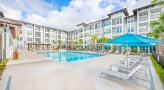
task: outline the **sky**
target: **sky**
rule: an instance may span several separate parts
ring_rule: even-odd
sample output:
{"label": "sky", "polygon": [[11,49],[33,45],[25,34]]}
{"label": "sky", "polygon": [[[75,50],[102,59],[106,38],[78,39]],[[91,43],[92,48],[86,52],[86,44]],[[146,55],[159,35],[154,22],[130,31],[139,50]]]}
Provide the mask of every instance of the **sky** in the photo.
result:
{"label": "sky", "polygon": [[0,0],[0,12],[1,10],[4,14],[6,18],[9,18],[22,21],[28,22],[32,23],[46,26],[58,29],[60,29],[68,31],[76,30],[78,27],[75,25],[82,23],[87,23],[102,19],[107,17],[107,14],[118,10],[123,8],[127,8],[129,14],[133,14],[132,11],[134,9],[151,4],[151,0]]}

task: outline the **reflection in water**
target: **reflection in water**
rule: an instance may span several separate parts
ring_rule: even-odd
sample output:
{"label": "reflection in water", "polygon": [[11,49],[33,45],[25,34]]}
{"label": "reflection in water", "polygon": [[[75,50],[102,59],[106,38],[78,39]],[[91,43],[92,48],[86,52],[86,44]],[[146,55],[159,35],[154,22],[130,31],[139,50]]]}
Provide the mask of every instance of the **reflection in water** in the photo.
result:
{"label": "reflection in water", "polygon": [[68,51],[64,52],[57,51],[55,52],[41,52],[37,53],[40,54],[44,56],[48,57],[52,59],[57,60],[60,62],[71,62],[79,60],[83,60],[88,58],[92,58],[102,56],[101,54],[91,54],[87,53],[77,52]]}

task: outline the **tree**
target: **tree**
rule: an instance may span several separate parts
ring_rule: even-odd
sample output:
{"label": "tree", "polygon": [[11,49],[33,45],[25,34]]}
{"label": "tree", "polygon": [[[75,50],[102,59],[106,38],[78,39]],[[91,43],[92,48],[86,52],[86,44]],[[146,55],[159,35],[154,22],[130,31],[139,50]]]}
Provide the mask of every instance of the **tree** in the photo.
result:
{"label": "tree", "polygon": [[79,39],[80,49],[82,49],[81,45],[83,41],[83,39]]}
{"label": "tree", "polygon": [[[150,26],[154,29],[146,35],[149,37],[152,37],[159,40],[164,40],[164,34],[163,36],[164,32],[164,13],[160,16],[159,20],[155,21],[151,21],[150,24]],[[163,46],[162,44],[158,46],[159,51],[156,51],[163,54],[164,54],[164,44]]]}
{"label": "tree", "polygon": [[[102,37],[100,38],[100,41],[102,43],[102,45],[104,45],[105,42],[107,42],[108,40],[106,37]],[[104,46],[103,46],[104,47]],[[103,49],[104,49],[104,48]]]}
{"label": "tree", "polygon": [[73,40],[69,41],[72,49],[73,51],[73,41],[71,41]]}
{"label": "tree", "polygon": [[62,42],[62,40],[58,40],[58,44],[60,45],[60,49],[61,48],[63,40]]}
{"label": "tree", "polygon": [[95,35],[93,36],[92,36],[91,40],[95,41],[94,42],[95,49],[96,49],[96,45],[98,38],[99,37]]}
{"label": "tree", "polygon": [[[118,36],[119,35],[115,35],[114,37],[113,35],[113,39],[117,38]],[[118,44],[116,44],[116,48],[118,51]]]}
{"label": "tree", "polygon": [[159,5],[163,5],[163,0],[152,0],[152,3]]}
{"label": "tree", "polygon": [[76,48],[77,48],[78,42],[79,41],[74,41],[75,47]]}

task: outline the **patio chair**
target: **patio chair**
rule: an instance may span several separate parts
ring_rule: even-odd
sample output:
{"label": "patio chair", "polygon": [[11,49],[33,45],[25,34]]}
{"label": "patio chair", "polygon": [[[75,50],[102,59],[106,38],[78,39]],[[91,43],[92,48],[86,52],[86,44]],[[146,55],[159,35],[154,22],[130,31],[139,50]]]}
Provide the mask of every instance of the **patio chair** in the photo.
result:
{"label": "patio chair", "polygon": [[116,50],[115,54],[119,54],[119,50]]}
{"label": "patio chair", "polygon": [[105,72],[101,72],[100,78],[101,78],[103,74],[110,76],[114,78],[116,78],[122,80],[129,81],[134,80],[134,78],[138,79],[136,78],[138,77],[133,77],[133,76],[140,68],[141,70],[141,64],[138,65],[133,69],[131,71],[127,73],[118,71],[108,70]]}
{"label": "patio chair", "polygon": [[[131,70],[139,64],[143,64],[142,63],[141,61],[144,59],[141,58],[139,58],[133,61],[134,62],[127,63],[128,65],[129,66],[125,65],[125,64],[127,61],[123,64],[119,63],[121,64],[114,64],[110,66],[110,69],[112,69],[112,67],[118,67],[119,69],[120,70],[129,72],[127,71]],[[141,69],[137,71],[140,72],[138,73],[144,74],[147,80],[148,80],[147,74],[146,70],[142,69]],[[147,69],[147,66],[146,67]]]}
{"label": "patio chair", "polygon": [[[138,59],[136,60],[135,61],[131,63],[127,63],[127,61],[123,63],[115,64],[111,65],[110,68],[110,69],[114,66],[118,66],[116,67],[126,69],[131,70],[137,63],[141,63],[139,61],[142,59]],[[126,65],[125,64],[125,63],[129,65],[128,66]]]}

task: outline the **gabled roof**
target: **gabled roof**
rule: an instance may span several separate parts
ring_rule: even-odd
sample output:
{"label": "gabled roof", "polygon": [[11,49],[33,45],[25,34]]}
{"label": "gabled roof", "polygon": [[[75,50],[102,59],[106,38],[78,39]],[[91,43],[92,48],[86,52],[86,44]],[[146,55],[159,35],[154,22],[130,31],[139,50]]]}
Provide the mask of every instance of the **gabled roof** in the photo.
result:
{"label": "gabled roof", "polygon": [[77,25],[75,26],[87,25],[85,23],[81,23]]}
{"label": "gabled roof", "polygon": [[107,15],[109,16],[109,17],[114,14],[116,14],[120,12],[122,12],[126,15],[124,16],[128,16],[129,14],[126,8],[122,8],[124,9],[121,9],[117,11],[113,12]]}
{"label": "gabled roof", "polygon": [[4,19],[0,21],[4,21],[9,22],[14,24],[15,23],[21,24],[22,23],[34,25],[43,27],[47,28],[61,31],[65,32],[69,32],[68,31],[54,28],[50,27],[37,24],[27,22],[15,20],[13,19],[2,17],[0,17],[0,18]]}
{"label": "gabled roof", "polygon": [[0,17],[4,17],[4,15],[2,11],[0,11]]}
{"label": "gabled roof", "polygon": [[135,15],[130,15],[128,16],[124,17],[127,18],[137,16]]}
{"label": "gabled roof", "polygon": [[137,11],[144,9],[151,8],[149,7],[154,7],[156,5],[154,4],[149,4],[151,5],[144,6],[133,10],[133,13],[136,14],[137,14]]}

